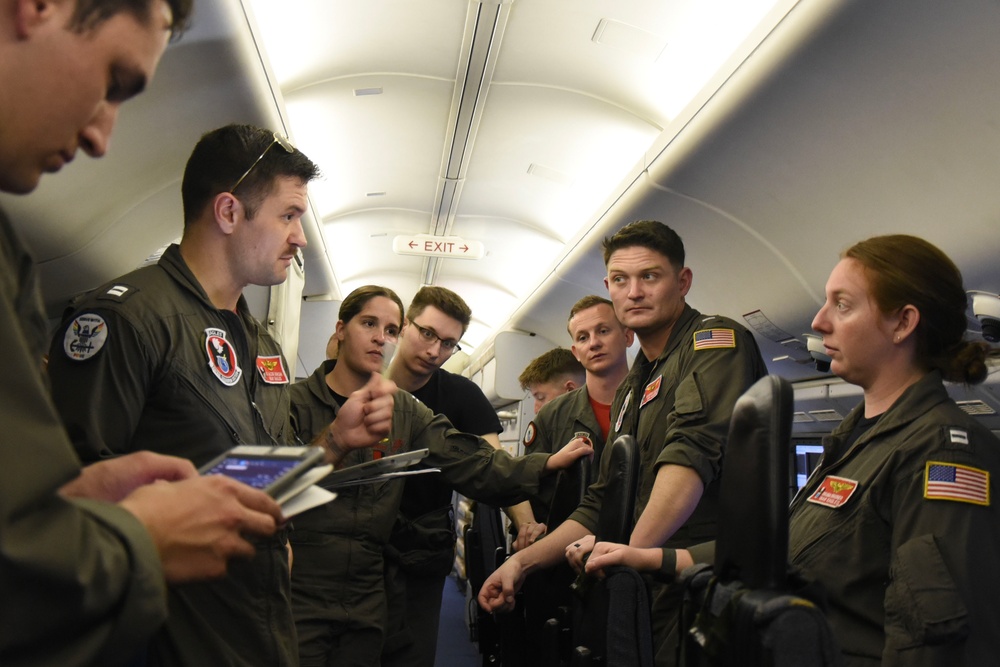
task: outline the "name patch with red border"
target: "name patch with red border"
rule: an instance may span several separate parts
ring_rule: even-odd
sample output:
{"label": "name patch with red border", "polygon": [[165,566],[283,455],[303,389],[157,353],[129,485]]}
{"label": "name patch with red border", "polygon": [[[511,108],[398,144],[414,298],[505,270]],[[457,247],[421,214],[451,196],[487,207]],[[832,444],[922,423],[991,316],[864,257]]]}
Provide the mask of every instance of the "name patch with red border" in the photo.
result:
{"label": "name patch with red border", "polygon": [[807,500],[808,502],[833,508],[839,508],[848,502],[860,485],[857,481],[831,475],[828,475]]}
{"label": "name patch with red border", "polygon": [[283,364],[283,361],[280,355],[274,355],[272,356],[258,356],[256,360],[256,366],[263,381],[268,384],[289,384],[289,379]]}

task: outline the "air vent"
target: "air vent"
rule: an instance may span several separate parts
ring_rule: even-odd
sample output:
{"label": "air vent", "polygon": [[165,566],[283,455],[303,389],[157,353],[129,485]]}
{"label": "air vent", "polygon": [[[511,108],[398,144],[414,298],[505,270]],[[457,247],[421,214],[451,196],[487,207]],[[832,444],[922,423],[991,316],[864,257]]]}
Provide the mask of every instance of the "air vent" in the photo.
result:
{"label": "air vent", "polygon": [[969,415],[995,415],[998,413],[991,406],[980,400],[967,400],[965,401],[958,401],[956,402],[959,407]]}
{"label": "air vent", "polygon": [[358,88],[353,90],[354,96],[363,96],[380,95],[384,92],[382,87],[369,87],[367,88]]}
{"label": "air vent", "polygon": [[793,412],[793,423],[805,423],[812,422],[815,420],[806,413],[801,411]]}
{"label": "air vent", "polygon": [[841,421],[844,417],[835,410],[828,409],[826,410],[815,410],[808,413],[814,420],[821,422],[828,422]]}
{"label": "air vent", "polygon": [[633,54],[644,60],[651,62],[655,62],[666,47],[666,41],[663,37],[634,26],[610,19],[601,19],[592,37],[592,41],[598,44],[614,47]]}
{"label": "air vent", "polygon": [[535,176],[563,185],[569,186],[573,184],[573,178],[569,175],[555,169],[534,163],[528,166],[528,173]]}
{"label": "air vent", "polygon": [[167,248],[173,243],[179,243],[179,238],[161,247],[148,256],[139,266],[142,267],[158,263],[159,260]]}

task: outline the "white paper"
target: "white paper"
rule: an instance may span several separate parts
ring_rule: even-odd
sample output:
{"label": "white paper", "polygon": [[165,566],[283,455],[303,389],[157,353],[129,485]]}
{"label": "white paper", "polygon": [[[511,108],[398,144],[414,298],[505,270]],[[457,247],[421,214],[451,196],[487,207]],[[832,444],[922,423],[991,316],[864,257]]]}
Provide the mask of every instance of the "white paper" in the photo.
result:
{"label": "white paper", "polygon": [[328,464],[315,467],[305,473],[290,487],[277,498],[276,502],[282,507],[283,515],[286,519],[312,508],[331,501],[335,498],[336,494],[316,486],[315,483],[319,481],[333,470],[333,466]]}
{"label": "white paper", "polygon": [[313,485],[296,495],[286,502],[281,504],[284,518],[288,519],[296,515],[332,501],[337,497],[337,494],[317,486]]}

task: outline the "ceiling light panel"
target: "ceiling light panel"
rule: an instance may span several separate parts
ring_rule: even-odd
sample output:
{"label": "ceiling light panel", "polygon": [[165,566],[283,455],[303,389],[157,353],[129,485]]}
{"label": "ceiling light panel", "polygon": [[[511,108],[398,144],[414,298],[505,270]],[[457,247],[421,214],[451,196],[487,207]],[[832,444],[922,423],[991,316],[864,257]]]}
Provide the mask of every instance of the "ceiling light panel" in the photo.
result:
{"label": "ceiling light panel", "polygon": [[324,0],[243,0],[252,8],[263,44],[281,88],[285,93],[318,81],[366,72],[405,73],[444,78],[454,78],[466,12],[466,3],[452,1],[370,0],[359,1]]}
{"label": "ceiling light panel", "polygon": [[[297,145],[320,165],[323,178],[310,185],[310,191],[322,219],[371,206],[421,210],[430,214],[437,183],[451,83],[435,79],[387,76],[379,78],[386,92],[382,95],[355,97],[352,92],[365,77],[327,82],[286,96],[286,105]],[[386,196],[373,199],[366,196],[370,192],[387,192]]]}

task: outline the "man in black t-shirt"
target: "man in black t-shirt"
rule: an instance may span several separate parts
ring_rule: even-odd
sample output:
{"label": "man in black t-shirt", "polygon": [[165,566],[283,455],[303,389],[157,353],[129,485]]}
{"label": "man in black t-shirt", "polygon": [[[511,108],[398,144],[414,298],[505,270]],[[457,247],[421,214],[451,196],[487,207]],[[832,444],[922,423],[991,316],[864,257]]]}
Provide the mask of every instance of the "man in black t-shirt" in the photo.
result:
{"label": "man in black t-shirt", "polygon": [[[434,663],[443,586],[453,564],[455,539],[452,511],[452,488],[436,476],[417,476],[407,481],[401,506],[386,555],[386,581],[389,609],[389,621],[382,666],[431,667]],[[458,430],[480,436],[499,449],[502,427],[494,409],[480,389],[469,379],[444,370],[440,367],[460,348],[459,343],[471,320],[471,310],[460,296],[443,287],[427,286],[418,291],[408,308],[389,375],[399,388],[408,391],[437,414],[444,414]],[[526,501],[508,511],[517,527],[535,521]]]}

